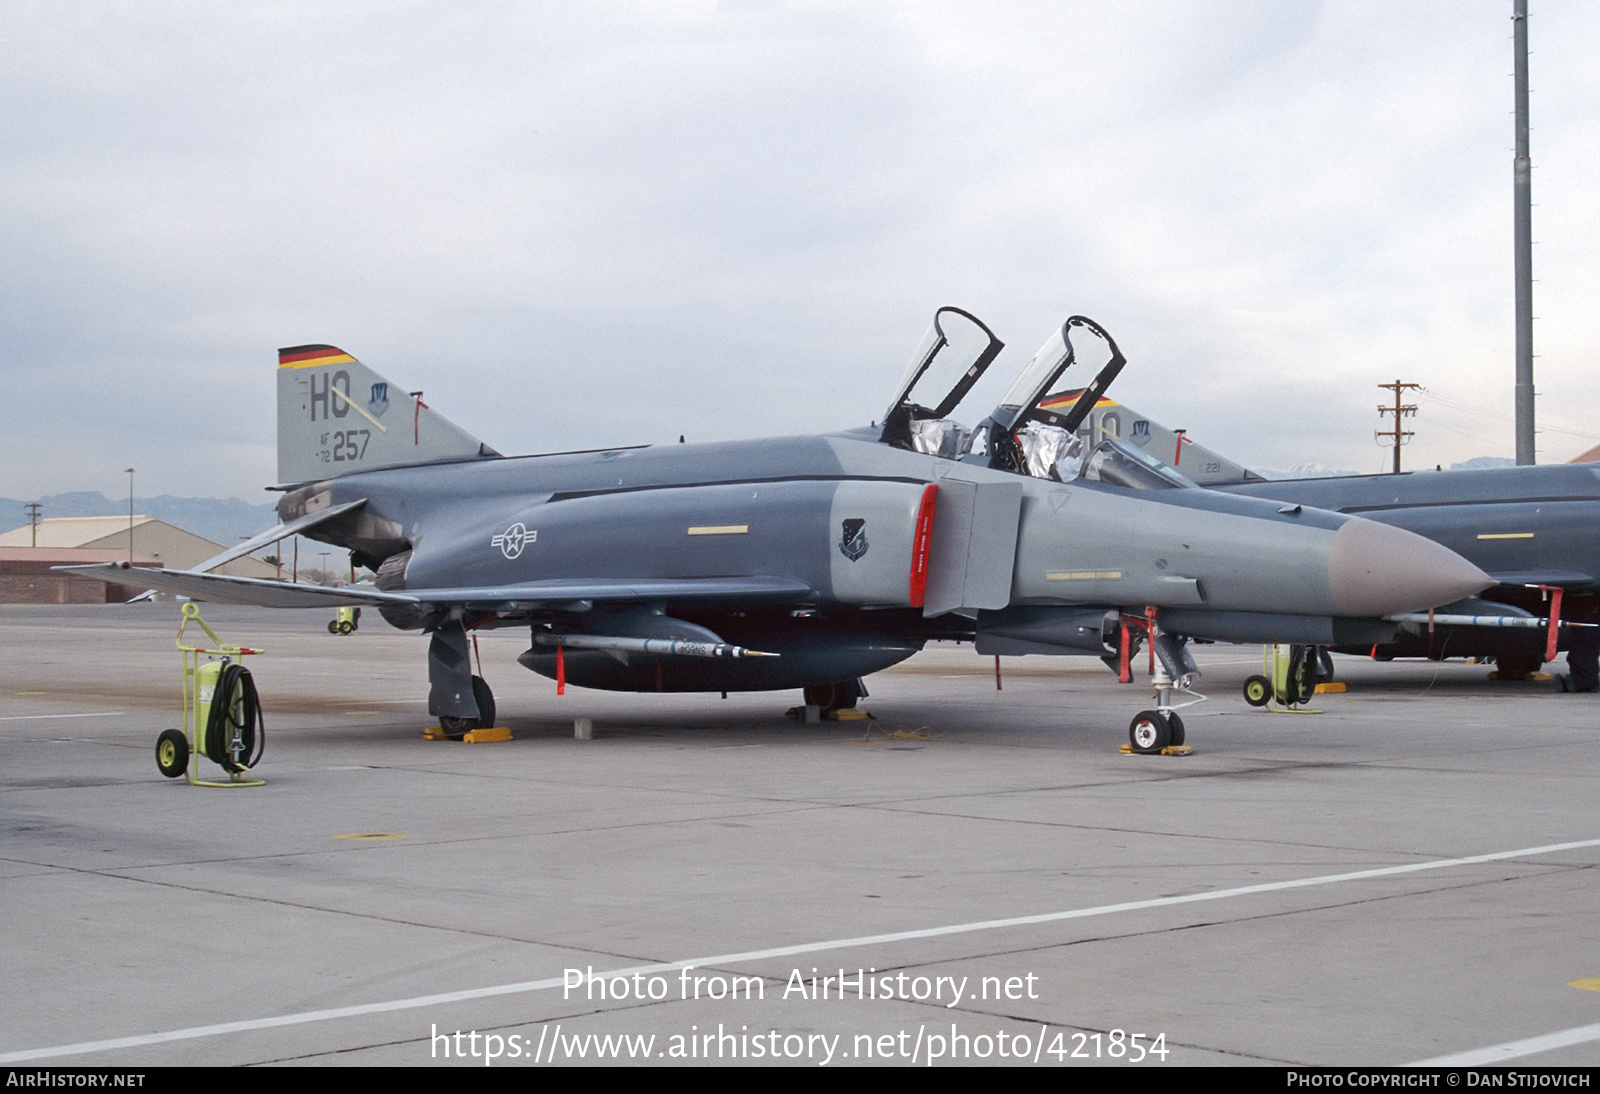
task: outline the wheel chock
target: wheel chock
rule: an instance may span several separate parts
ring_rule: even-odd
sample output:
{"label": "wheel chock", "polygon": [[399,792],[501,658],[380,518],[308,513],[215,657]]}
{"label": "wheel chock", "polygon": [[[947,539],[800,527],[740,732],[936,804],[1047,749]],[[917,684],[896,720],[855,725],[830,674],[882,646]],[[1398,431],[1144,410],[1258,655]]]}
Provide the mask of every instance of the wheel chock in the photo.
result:
{"label": "wheel chock", "polygon": [[1344,693],[1348,690],[1345,682],[1330,682],[1317,684],[1314,690],[1314,694],[1327,694]]}
{"label": "wheel chock", "polygon": [[[485,743],[512,740],[512,734],[508,727],[472,729],[458,739],[471,743]],[[451,739],[440,726],[431,726],[424,729],[423,739],[433,741],[439,741]]]}
{"label": "wheel chock", "polygon": [[1145,756],[1158,755],[1178,757],[1192,755],[1194,751],[1193,746],[1183,745],[1169,745],[1154,753],[1137,751],[1128,743],[1123,743],[1119,748],[1120,753],[1127,755],[1138,755]]}

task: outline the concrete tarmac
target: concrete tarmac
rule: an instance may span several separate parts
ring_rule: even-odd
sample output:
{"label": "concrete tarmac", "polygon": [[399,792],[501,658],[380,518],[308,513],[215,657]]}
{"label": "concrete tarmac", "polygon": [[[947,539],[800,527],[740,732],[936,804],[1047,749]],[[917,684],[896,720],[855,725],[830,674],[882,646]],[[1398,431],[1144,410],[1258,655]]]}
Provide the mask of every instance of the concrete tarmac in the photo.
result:
{"label": "concrete tarmac", "polygon": [[[0,607],[0,891],[4,896],[0,1061],[11,1065],[340,1064],[520,1066],[591,1062],[1203,1065],[1398,1065],[1444,1057],[1573,1067],[1600,1061],[1600,701],[1541,683],[1488,683],[1485,665],[1336,661],[1348,693],[1317,697],[1318,713],[1271,714],[1246,707],[1239,687],[1261,665],[1258,647],[1198,646],[1207,702],[1186,711],[1190,757],[1121,755],[1130,717],[1150,703],[1144,678],[1122,686],[1094,659],[1007,658],[999,691],[992,662],[963,647],[938,647],[869,680],[871,721],[805,726],[783,716],[798,694],[622,695],[556,688],[516,665],[527,631],[481,632],[480,659],[513,742],[427,742],[425,642],[374,617],[350,638],[326,633],[327,613],[204,606],[222,639],[266,649],[249,661],[266,710],[265,787],[208,789],[161,777],[152,753],[158,732],[180,724],[178,607]],[[594,719],[595,740],[572,739],[577,717]]]}

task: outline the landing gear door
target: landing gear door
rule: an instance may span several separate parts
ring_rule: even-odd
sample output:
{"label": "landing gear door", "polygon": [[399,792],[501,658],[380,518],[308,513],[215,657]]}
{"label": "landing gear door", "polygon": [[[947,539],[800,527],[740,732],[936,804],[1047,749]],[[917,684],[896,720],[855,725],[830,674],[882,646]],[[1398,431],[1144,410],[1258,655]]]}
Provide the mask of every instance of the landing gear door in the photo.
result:
{"label": "landing gear door", "polygon": [[945,477],[939,483],[929,555],[929,568],[923,615],[930,618],[956,611],[1004,608],[1010,602],[1023,490],[1021,482],[993,482],[975,483]]}

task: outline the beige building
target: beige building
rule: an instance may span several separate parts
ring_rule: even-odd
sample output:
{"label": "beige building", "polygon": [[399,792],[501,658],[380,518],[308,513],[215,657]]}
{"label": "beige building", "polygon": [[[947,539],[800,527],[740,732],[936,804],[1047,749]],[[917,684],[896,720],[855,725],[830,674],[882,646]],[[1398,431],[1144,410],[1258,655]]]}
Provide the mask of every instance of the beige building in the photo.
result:
{"label": "beige building", "polygon": [[[50,518],[0,534],[0,547],[37,547],[43,549],[88,549],[121,552],[121,558],[126,560],[129,549],[129,516],[104,516],[97,517]],[[224,546],[160,520],[137,515],[132,518],[132,549],[136,559],[144,557],[167,569],[189,569],[222,552]],[[246,556],[220,567],[216,572],[227,575],[270,579],[278,576],[275,568],[253,557]]]}
{"label": "beige building", "polygon": [[[145,586],[109,583],[54,571],[54,566],[122,563],[127,561],[126,550],[0,546],[0,603],[17,604],[85,604],[122,603],[144,592]],[[158,560],[135,554],[134,565],[160,568],[162,564]]]}

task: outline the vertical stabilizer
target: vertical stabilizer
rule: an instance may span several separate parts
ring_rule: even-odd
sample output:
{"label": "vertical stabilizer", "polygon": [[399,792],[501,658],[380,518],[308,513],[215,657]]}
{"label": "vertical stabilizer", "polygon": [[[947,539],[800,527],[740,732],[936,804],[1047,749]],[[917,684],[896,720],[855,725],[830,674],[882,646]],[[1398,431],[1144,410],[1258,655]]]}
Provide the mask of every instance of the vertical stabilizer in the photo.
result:
{"label": "vertical stabilizer", "polygon": [[420,394],[404,392],[338,348],[328,345],[306,345],[280,349],[278,375],[278,482],[283,485],[331,478],[361,470],[447,459],[493,458],[500,454],[427,407]]}

